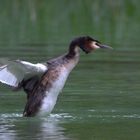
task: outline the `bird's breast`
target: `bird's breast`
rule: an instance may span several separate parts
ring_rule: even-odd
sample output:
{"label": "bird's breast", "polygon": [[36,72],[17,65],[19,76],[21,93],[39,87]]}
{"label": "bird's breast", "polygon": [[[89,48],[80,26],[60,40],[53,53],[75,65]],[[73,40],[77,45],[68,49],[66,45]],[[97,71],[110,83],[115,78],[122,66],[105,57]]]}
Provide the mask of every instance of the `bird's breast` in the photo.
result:
{"label": "bird's breast", "polygon": [[45,112],[46,113],[50,113],[54,107],[56,103],[57,98],[62,89],[63,88],[67,78],[69,74],[69,72],[67,68],[65,67],[61,67],[61,69],[59,69],[59,74],[57,74],[57,76],[53,82],[51,83],[51,87],[45,91],[45,96],[43,100],[42,105],[40,110],[42,110],[39,112],[43,113]]}

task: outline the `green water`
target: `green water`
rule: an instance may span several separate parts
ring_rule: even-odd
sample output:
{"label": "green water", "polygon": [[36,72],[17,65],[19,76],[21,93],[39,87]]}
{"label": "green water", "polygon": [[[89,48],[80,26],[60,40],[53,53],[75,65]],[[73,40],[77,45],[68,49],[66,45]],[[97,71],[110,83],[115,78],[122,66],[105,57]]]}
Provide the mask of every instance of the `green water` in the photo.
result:
{"label": "green water", "polygon": [[140,73],[139,71],[140,67],[139,62],[116,62],[112,61],[108,62],[98,62],[90,60],[82,62],[72,73],[66,85],[58,100],[55,109],[49,117],[23,118],[22,113],[24,107],[25,101],[25,97],[22,92],[18,93],[12,93],[8,91],[2,92],[1,90],[0,99],[1,99],[0,104],[0,138],[16,140],[23,139],[80,139],[78,140],[93,139],[109,140],[116,139],[125,139],[129,140],[135,139],[139,139],[140,135],[139,133],[140,127],[140,101],[140,93],[139,95],[140,88],[139,83]]}
{"label": "green water", "polygon": [[26,100],[26,95],[21,91],[17,93],[11,91],[8,87],[0,85],[0,140],[25,140],[29,139],[34,140],[88,140],[140,140],[140,88],[139,84],[140,74],[140,40],[139,42],[140,27],[139,0],[120,0],[116,1],[110,0],[102,1],[104,0],[84,0],[70,1],[64,0],[57,2],[53,0],[46,0],[34,1],[30,0],[20,1],[16,0],[10,1],[6,0],[0,2],[0,57],[9,57],[12,59],[20,59],[33,62],[44,61],[50,58],[60,55],[65,52],[71,39],[76,36],[83,35],[90,35],[113,47],[115,49],[111,51],[103,50],[99,50],[88,55],[81,52],[81,58],[79,63],[76,68],[72,71],[53,111],[48,117],[44,116],[42,117],[26,118],[22,117],[22,113]]}

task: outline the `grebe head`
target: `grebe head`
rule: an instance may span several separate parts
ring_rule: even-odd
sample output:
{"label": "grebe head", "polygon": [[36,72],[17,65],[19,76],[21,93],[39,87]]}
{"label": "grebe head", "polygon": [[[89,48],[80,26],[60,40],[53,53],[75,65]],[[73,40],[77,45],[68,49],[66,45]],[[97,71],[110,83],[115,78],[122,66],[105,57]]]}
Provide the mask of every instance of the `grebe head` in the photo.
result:
{"label": "grebe head", "polygon": [[112,49],[112,48],[106,45],[104,45],[99,41],[88,36],[82,36],[84,37],[79,37],[73,40],[71,43],[72,46],[79,46],[85,53],[89,53],[94,50],[101,48],[108,49]]}
{"label": "grebe head", "polygon": [[99,41],[88,36],[84,36],[86,37],[81,37],[80,41],[81,39],[79,47],[86,53],[90,53],[90,52],[100,48],[107,49],[112,49],[112,48],[108,46],[103,44]]}

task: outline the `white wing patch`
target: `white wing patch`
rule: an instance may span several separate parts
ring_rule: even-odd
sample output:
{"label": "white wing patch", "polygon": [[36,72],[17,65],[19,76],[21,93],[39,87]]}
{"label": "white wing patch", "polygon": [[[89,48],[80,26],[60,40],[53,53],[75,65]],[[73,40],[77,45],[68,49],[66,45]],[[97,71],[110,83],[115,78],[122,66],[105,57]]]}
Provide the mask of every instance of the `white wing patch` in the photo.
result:
{"label": "white wing patch", "polygon": [[0,68],[0,82],[4,83],[5,84],[9,85],[13,87],[18,87],[19,83],[22,82],[23,79],[27,79],[32,77],[33,76],[37,75],[41,76],[41,74],[43,74],[46,70],[47,72],[47,66],[46,66],[43,64],[39,63],[35,64],[29,62],[17,60],[15,61],[7,61],[3,63],[7,63],[6,65],[2,65]]}
{"label": "white wing patch", "polygon": [[35,64],[29,62],[17,60],[17,62],[18,62],[26,66],[27,69],[30,69],[37,72],[44,72],[48,69],[47,68],[44,64],[39,63]]}
{"label": "white wing patch", "polygon": [[16,75],[14,75],[7,70],[7,67],[3,69],[0,71],[0,81],[5,84],[7,84],[11,86],[17,87],[18,86],[17,79],[15,76]]}

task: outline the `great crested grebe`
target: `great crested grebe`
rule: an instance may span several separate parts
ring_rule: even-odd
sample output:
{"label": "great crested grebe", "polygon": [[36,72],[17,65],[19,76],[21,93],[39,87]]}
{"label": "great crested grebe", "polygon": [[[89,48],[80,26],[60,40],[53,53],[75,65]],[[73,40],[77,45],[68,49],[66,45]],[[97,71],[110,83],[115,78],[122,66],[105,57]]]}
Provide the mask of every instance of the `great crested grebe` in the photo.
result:
{"label": "great crested grebe", "polygon": [[61,91],[64,85],[69,74],[76,65],[78,63],[80,54],[80,49],[82,49],[85,53],[89,53],[94,50],[100,48],[108,48],[110,49],[111,47],[101,44],[99,41],[92,38],[88,36],[82,36],[84,37],[79,37],[74,39],[70,44],[68,53],[65,54],[57,58],[53,59],[50,60],[45,63],[40,63],[34,64],[29,62],[17,60],[14,61],[4,60],[0,62],[1,66],[0,69],[0,82],[1,82],[10,86],[15,90],[23,89],[27,94],[27,101],[23,114],[23,116],[29,116],[27,117],[33,116],[44,113],[44,112],[48,114],[52,111],[56,103],[59,92]]}

